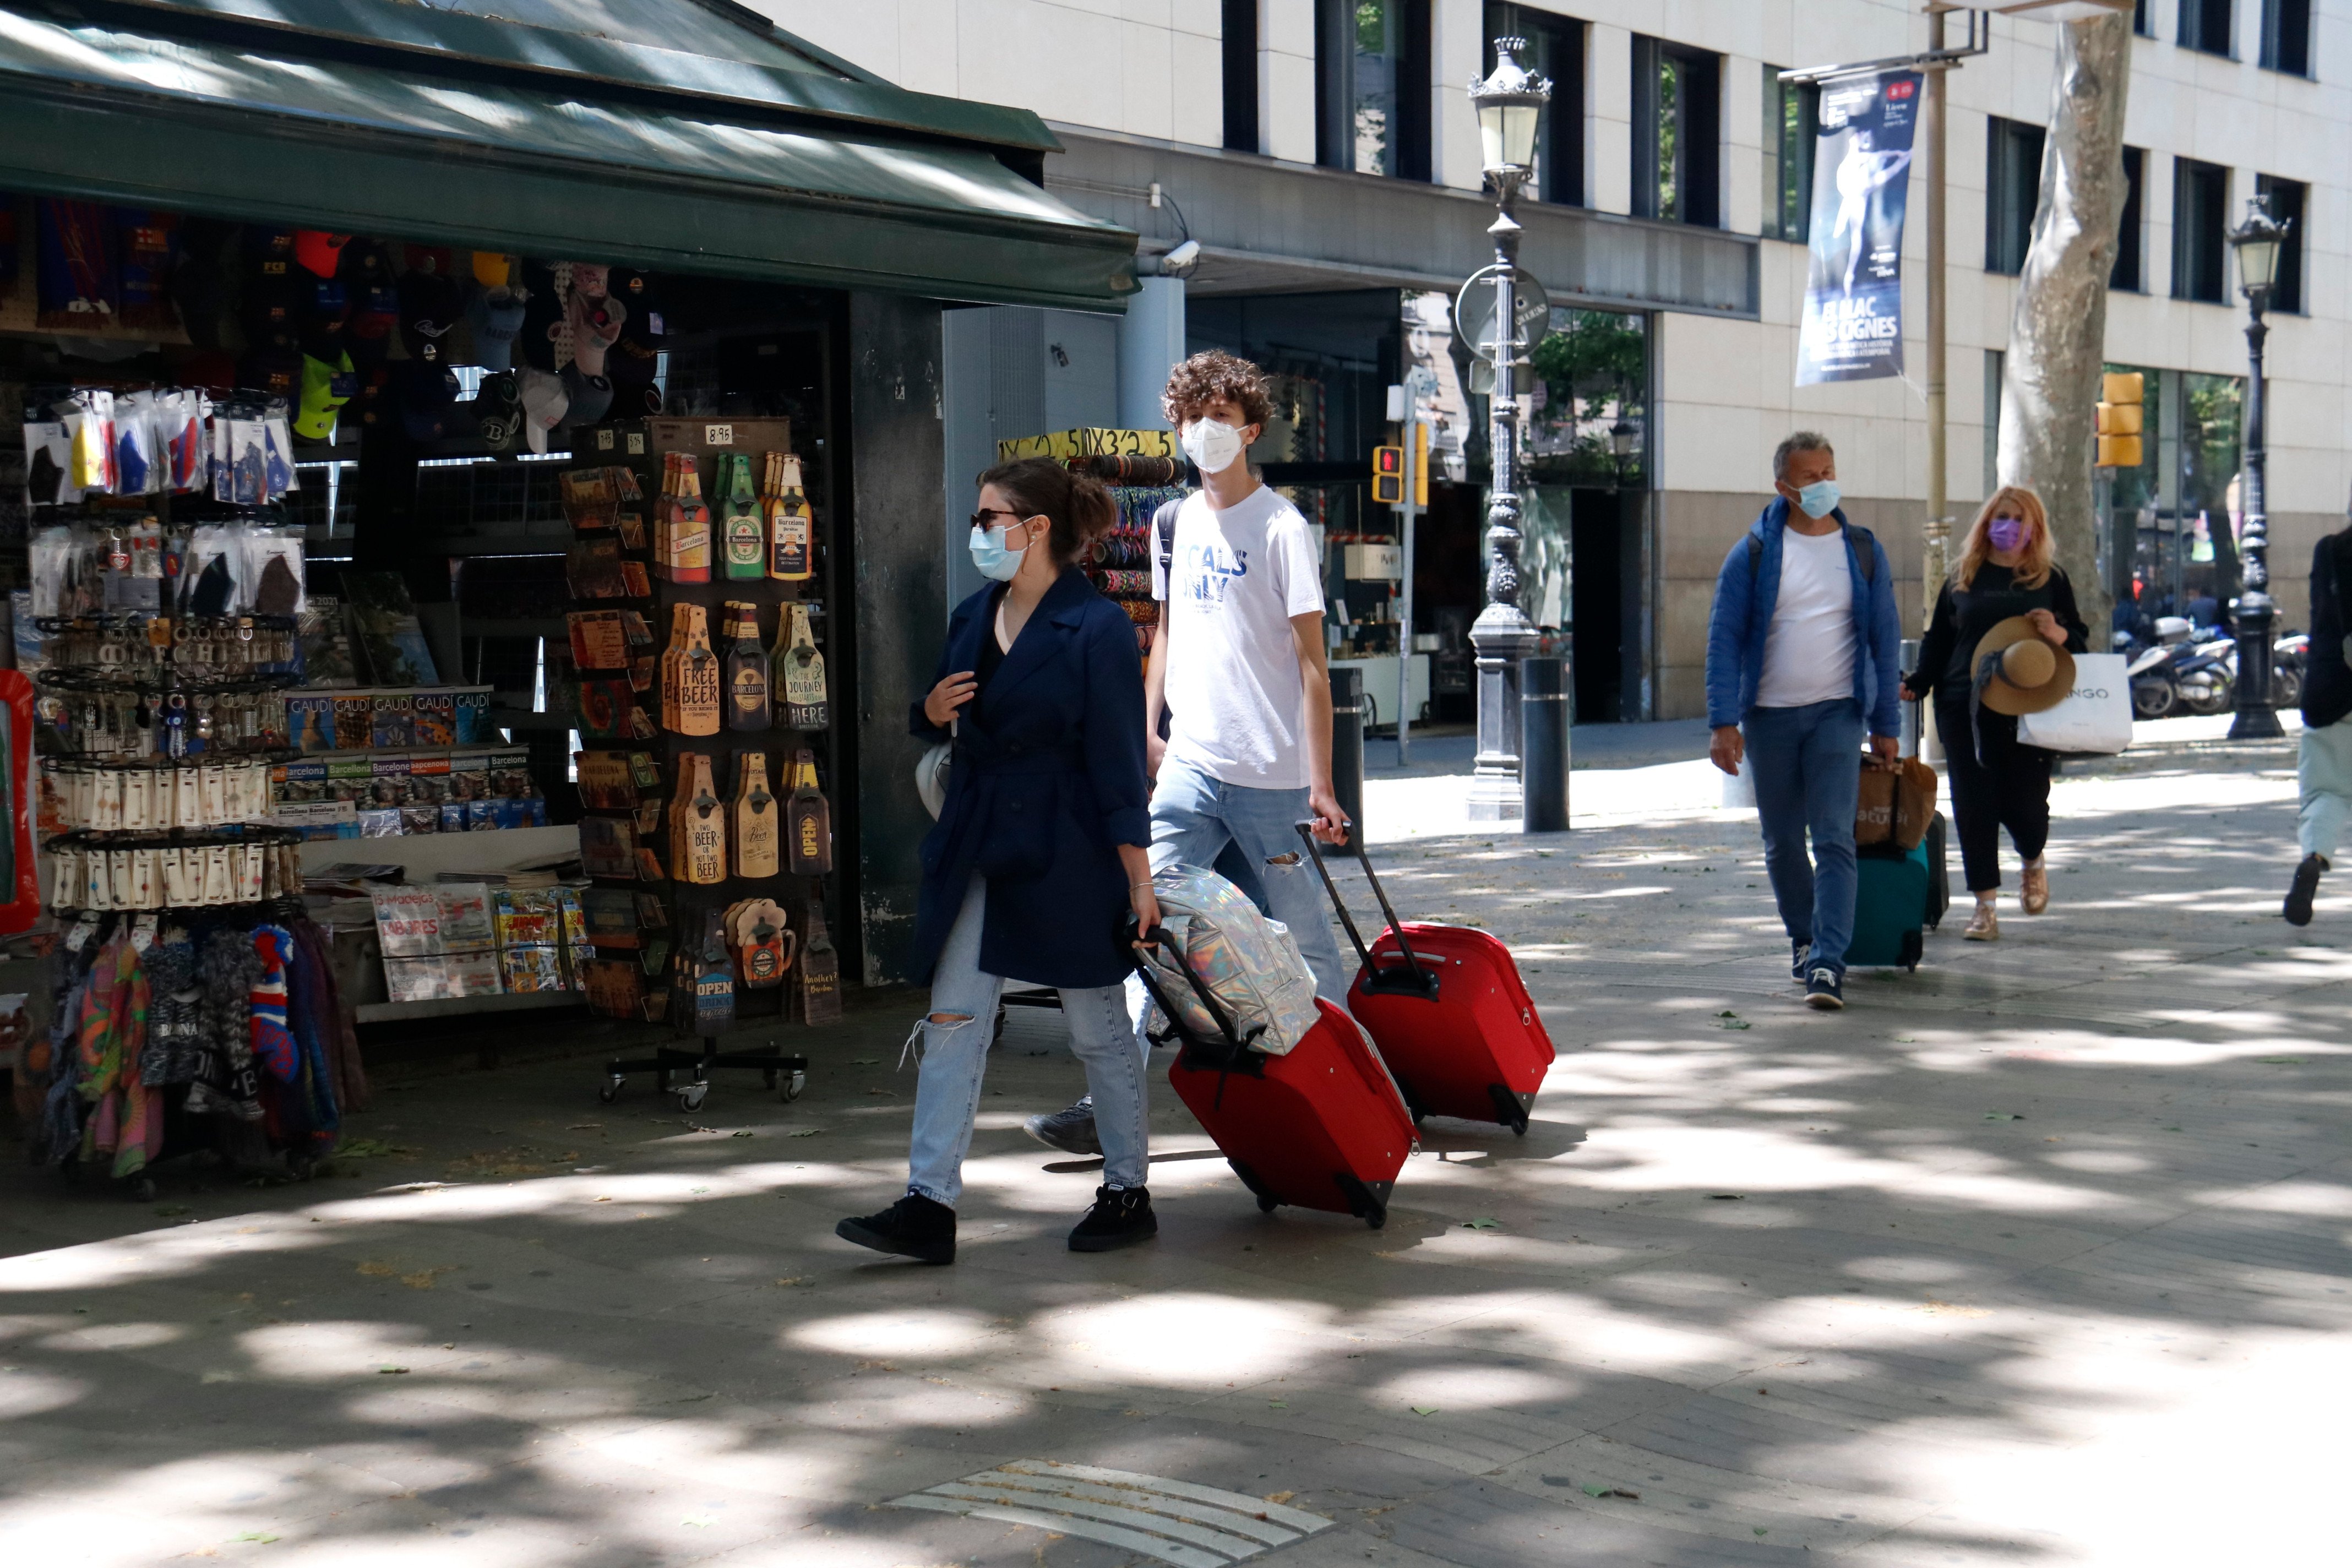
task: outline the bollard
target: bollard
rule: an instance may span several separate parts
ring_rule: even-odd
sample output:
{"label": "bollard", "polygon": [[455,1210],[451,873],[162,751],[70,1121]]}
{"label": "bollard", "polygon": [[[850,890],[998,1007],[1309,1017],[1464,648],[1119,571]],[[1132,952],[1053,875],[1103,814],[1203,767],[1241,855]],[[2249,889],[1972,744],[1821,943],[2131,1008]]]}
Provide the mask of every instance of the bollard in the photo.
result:
{"label": "bollard", "polygon": [[1520,660],[1521,725],[1522,831],[1528,833],[1563,832],[1570,828],[1570,731],[1571,707],[1568,658],[1560,656],[1538,656]]}
{"label": "bollard", "polygon": [[1363,825],[1364,751],[1360,668],[1333,668],[1328,672],[1333,712],[1331,751],[1331,767],[1334,794],[1349,822]]}

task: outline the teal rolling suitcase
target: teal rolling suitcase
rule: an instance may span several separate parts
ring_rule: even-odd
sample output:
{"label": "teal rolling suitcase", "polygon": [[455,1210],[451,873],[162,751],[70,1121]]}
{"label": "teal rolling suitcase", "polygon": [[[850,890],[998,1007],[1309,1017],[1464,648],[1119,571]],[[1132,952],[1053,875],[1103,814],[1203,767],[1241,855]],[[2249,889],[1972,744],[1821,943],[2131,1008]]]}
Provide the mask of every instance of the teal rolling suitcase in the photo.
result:
{"label": "teal rolling suitcase", "polygon": [[1906,853],[1869,847],[1857,851],[1858,881],[1853,931],[1845,958],[1849,968],[1897,967],[1915,971],[1924,952],[1924,930],[1940,918],[1947,882],[1943,871],[1945,838],[1944,820],[1938,812],[1917,847]]}

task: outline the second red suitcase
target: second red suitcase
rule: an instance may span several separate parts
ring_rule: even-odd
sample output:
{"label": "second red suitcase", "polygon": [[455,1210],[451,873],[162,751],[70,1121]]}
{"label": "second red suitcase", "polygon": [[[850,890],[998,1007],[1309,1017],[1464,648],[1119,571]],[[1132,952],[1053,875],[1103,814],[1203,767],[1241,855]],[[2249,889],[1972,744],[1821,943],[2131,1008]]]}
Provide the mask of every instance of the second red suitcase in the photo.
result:
{"label": "second red suitcase", "polygon": [[1299,830],[1362,963],[1349,994],[1349,1010],[1370,1034],[1402,1089],[1416,1121],[1432,1114],[1499,1123],[1524,1136],[1534,1099],[1555,1057],[1554,1047],[1506,944],[1486,931],[1461,926],[1398,921],[1357,835],[1350,840],[1389,924],[1368,950],[1306,824]]}
{"label": "second red suitcase", "polygon": [[[1412,1121],[1396,1085],[1354,1019],[1318,998],[1318,1021],[1287,1055],[1269,1056],[1238,1044],[1213,994],[1195,979],[1193,989],[1224,1033],[1222,1039],[1202,1039],[1178,1026],[1182,1047],[1170,1070],[1170,1083],[1214,1141],[1264,1212],[1286,1205],[1356,1215],[1375,1230],[1382,1226],[1396,1176],[1416,1142]],[[1173,1021],[1177,1015],[1161,997],[1160,1012]],[[1158,987],[1150,968],[1141,967],[1148,986]]]}

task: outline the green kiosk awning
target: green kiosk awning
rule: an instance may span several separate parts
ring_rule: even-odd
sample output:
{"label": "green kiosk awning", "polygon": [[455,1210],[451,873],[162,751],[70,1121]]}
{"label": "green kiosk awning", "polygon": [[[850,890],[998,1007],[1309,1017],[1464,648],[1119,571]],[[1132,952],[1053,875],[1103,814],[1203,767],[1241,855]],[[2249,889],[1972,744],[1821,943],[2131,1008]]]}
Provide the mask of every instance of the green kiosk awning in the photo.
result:
{"label": "green kiosk awning", "polygon": [[[1116,310],[1134,289],[1134,235],[1065,206],[1026,176],[1058,142],[1028,112],[907,92],[869,78],[718,0],[510,0],[431,9],[401,0],[83,0],[71,22],[41,6],[0,5],[0,188],[564,258],[964,300]],[[628,26],[588,30],[597,14]]]}

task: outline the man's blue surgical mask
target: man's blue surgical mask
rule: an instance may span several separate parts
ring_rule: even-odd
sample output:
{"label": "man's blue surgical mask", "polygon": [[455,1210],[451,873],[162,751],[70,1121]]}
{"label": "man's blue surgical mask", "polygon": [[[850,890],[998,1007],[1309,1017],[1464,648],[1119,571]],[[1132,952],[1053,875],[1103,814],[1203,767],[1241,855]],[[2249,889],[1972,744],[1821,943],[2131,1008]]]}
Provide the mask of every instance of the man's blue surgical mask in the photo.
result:
{"label": "man's blue surgical mask", "polygon": [[1799,491],[1798,504],[1808,517],[1817,520],[1827,516],[1836,509],[1841,499],[1839,485],[1832,479],[1822,479],[1804,486]]}
{"label": "man's blue surgical mask", "polygon": [[1008,549],[1003,537],[1013,529],[998,530],[974,525],[968,546],[975,565],[987,579],[1002,582],[1011,581],[1020,571],[1026,548],[1026,533],[1023,534],[1024,543],[1020,549]]}

